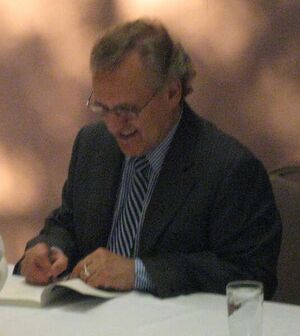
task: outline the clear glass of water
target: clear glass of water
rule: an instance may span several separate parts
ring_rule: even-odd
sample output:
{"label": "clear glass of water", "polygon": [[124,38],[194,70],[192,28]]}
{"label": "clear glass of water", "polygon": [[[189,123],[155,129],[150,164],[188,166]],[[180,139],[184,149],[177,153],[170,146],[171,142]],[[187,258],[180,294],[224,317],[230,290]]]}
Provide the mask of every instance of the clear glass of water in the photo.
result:
{"label": "clear glass of water", "polygon": [[4,285],[7,277],[8,272],[8,268],[7,263],[5,257],[4,248],[4,244],[1,235],[0,236],[0,292]]}
{"label": "clear glass of water", "polygon": [[263,336],[262,326],[263,328],[263,302],[264,298],[263,289],[263,285],[261,282],[253,281],[235,281],[229,283],[226,288],[227,301],[228,317],[229,328],[230,336]]}

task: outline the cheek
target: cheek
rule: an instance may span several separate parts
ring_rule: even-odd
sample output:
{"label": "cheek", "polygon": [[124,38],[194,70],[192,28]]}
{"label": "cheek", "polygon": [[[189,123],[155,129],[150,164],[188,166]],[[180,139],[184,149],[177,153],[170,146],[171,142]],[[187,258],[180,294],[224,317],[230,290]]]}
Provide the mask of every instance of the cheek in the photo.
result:
{"label": "cheek", "polygon": [[149,120],[144,120],[142,124],[141,122],[137,128],[143,141],[148,142],[149,142],[156,138],[158,133],[158,131],[157,127],[153,121]]}

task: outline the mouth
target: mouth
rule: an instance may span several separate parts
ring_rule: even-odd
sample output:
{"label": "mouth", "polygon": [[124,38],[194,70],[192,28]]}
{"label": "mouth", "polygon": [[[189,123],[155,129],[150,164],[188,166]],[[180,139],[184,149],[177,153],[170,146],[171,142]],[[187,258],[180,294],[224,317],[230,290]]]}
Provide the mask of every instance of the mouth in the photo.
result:
{"label": "mouth", "polygon": [[124,140],[128,140],[132,138],[136,135],[138,131],[135,129],[133,130],[123,131],[119,133],[119,139]]}

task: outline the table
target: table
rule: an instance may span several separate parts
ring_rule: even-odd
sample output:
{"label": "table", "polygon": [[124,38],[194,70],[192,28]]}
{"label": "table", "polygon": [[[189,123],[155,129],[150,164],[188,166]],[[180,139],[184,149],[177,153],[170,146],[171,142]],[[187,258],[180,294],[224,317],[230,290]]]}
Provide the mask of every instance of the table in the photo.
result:
{"label": "table", "polygon": [[[194,336],[228,336],[226,309],[226,296],[203,293],[199,293],[167,299],[160,299],[147,294],[136,292],[132,292],[123,296],[106,301],[101,299],[89,298],[74,302],[61,303],[43,308],[35,308],[11,306],[0,306],[0,336],[18,336],[22,335],[39,336],[72,336],[80,335],[87,336],[91,335],[120,336]],[[264,336],[300,336],[300,306],[275,303],[271,302],[264,302]]]}

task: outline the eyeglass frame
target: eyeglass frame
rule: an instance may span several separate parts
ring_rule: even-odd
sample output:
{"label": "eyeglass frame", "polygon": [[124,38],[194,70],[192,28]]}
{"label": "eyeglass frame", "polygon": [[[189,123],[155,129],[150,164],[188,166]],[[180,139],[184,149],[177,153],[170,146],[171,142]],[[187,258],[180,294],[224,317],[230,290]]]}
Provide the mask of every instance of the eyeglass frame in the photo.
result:
{"label": "eyeglass frame", "polygon": [[[159,92],[161,90],[161,86],[154,90],[154,91],[148,100],[144,103],[142,107],[138,107],[134,109],[130,109],[130,107],[126,109],[125,108],[120,106],[116,106],[110,109],[100,105],[96,106],[94,106],[94,110],[91,103],[91,99],[93,95],[94,91],[92,90],[86,102],[86,105],[88,109],[97,114],[102,118],[103,118],[107,116],[112,113],[118,116],[125,116],[130,119],[136,119],[150,103],[153,99]],[[96,109],[98,109],[101,111],[96,111]]]}

